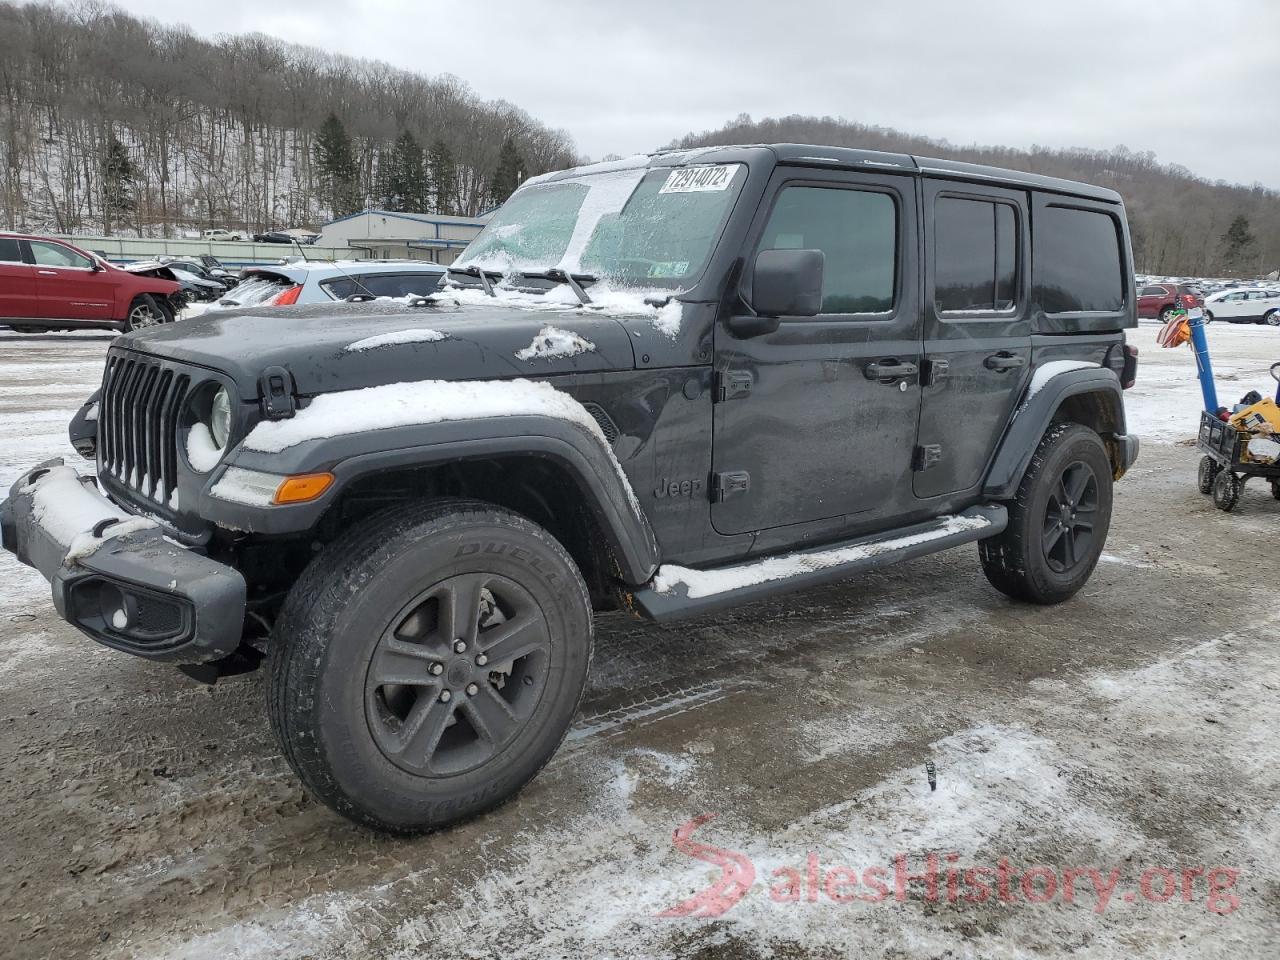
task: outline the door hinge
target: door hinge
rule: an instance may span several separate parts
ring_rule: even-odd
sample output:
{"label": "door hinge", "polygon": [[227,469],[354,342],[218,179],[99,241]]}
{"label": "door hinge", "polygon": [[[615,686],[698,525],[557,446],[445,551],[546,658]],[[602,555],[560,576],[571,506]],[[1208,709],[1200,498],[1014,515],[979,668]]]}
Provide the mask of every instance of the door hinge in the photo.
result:
{"label": "door hinge", "polygon": [[294,416],[297,408],[294,395],[295,385],[291,373],[283,367],[272,366],[263,371],[258,382],[260,403],[263,416],[269,420],[287,419]]}
{"label": "door hinge", "polygon": [[949,372],[949,361],[944,359],[929,359],[923,360],[921,382],[923,386],[935,385],[948,376]]}
{"label": "door hinge", "polygon": [[752,373],[743,371],[717,371],[715,378],[715,391],[714,396],[715,402],[722,402],[748,396],[754,383]]}
{"label": "door hinge", "polygon": [[714,474],[712,478],[711,491],[711,501],[715,503],[722,502],[732,497],[750,491],[750,474],[746,471],[728,471]]}
{"label": "door hinge", "polygon": [[912,469],[917,472],[926,470],[940,462],[942,458],[942,446],[938,444],[915,446],[912,461]]}

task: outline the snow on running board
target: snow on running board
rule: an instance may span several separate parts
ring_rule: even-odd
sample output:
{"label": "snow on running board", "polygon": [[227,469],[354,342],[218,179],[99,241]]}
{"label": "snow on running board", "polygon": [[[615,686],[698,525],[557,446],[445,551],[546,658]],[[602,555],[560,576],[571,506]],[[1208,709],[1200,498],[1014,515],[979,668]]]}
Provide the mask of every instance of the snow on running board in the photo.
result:
{"label": "snow on running board", "polygon": [[951,516],[941,518],[937,528],[906,536],[811,553],[799,553],[773,557],[734,567],[711,570],[697,570],[675,565],[661,565],[653,580],[653,590],[658,593],[669,593],[680,585],[685,585],[687,598],[693,599],[724,593],[732,590],[787,578],[880,555],[989,525],[988,519],[976,516]]}

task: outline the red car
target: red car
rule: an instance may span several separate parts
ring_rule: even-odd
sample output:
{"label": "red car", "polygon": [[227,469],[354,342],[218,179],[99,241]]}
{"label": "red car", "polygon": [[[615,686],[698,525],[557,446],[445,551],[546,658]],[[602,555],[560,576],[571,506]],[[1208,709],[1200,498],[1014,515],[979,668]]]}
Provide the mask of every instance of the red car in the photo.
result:
{"label": "red car", "polygon": [[[1156,283],[1143,286],[1139,289],[1137,304],[1139,318],[1158,318],[1162,321],[1167,321],[1169,313],[1179,305],[1187,309],[1204,306],[1204,300],[1201,294],[1194,288],[1185,284],[1165,283]],[[1182,302],[1176,305],[1175,300],[1180,297]]]}
{"label": "red car", "polygon": [[177,282],[129,273],[64,241],[43,237],[8,234],[0,235],[0,325],[7,325],[22,333],[45,329],[106,328],[131,330],[174,321],[176,311],[173,297],[182,289]]}

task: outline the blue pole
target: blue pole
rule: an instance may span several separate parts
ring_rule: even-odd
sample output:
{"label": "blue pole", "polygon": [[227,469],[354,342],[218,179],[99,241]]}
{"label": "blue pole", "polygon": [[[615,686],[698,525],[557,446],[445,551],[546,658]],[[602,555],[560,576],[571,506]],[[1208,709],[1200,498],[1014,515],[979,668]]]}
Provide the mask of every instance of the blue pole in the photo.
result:
{"label": "blue pole", "polygon": [[1193,349],[1195,354],[1205,410],[1216,416],[1219,408],[1205,329],[1206,325],[1202,310],[1198,309],[1189,310],[1189,325]]}

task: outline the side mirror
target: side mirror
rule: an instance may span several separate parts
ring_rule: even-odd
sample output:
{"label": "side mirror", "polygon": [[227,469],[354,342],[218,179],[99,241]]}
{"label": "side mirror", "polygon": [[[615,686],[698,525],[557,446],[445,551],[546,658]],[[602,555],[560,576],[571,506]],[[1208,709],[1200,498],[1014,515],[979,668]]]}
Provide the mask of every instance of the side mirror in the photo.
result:
{"label": "side mirror", "polygon": [[825,258],[823,251],[814,249],[771,249],[761,251],[756,258],[752,283],[752,305],[758,314],[770,317],[793,316],[809,317],[819,314],[822,305]]}

